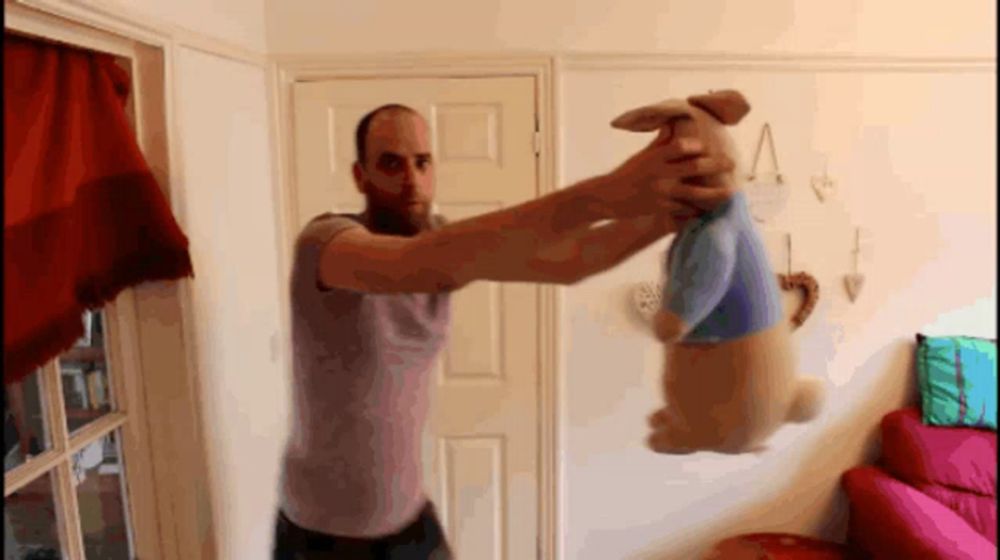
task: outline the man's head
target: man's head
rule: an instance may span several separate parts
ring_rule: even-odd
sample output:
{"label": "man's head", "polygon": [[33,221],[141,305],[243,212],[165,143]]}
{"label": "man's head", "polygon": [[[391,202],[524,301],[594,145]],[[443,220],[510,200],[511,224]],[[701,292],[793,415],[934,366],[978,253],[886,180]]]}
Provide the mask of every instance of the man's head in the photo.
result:
{"label": "man's head", "polygon": [[368,212],[376,229],[389,233],[412,235],[427,228],[430,224],[431,208],[434,196],[434,178],[429,127],[423,117],[413,109],[402,105],[391,104],[380,107],[368,113],[358,124],[355,137],[357,158],[352,170],[357,188],[366,198]]}

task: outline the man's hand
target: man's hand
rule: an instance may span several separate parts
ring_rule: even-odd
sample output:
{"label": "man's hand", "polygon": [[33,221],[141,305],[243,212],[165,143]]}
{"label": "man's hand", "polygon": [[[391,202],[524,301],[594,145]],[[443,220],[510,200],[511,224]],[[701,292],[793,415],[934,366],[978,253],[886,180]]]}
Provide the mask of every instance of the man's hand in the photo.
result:
{"label": "man's hand", "polygon": [[724,155],[705,156],[701,142],[692,138],[680,138],[667,143],[658,138],[604,177],[604,184],[598,189],[598,195],[602,203],[608,206],[609,212],[619,218],[627,218],[649,213],[652,208],[666,213],[679,223],[713,210],[731,198],[735,189],[722,185],[701,186],[684,183],[694,178],[718,176],[733,171],[734,163]]}

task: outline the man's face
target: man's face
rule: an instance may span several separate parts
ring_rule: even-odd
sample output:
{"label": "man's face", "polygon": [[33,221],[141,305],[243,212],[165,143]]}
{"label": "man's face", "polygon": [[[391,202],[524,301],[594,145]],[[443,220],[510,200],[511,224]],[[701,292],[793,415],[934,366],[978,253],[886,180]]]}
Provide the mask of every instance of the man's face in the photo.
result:
{"label": "man's face", "polygon": [[367,199],[369,212],[378,225],[392,233],[413,234],[428,227],[434,194],[434,176],[430,150],[430,133],[427,124],[419,115],[398,109],[380,112],[371,122],[366,143],[366,161],[362,164],[356,163],[353,170],[357,187]]}

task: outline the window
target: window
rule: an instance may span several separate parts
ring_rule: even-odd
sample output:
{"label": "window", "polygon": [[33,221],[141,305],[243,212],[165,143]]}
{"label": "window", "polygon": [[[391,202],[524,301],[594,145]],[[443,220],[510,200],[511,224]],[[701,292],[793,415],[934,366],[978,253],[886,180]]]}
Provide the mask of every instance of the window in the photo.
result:
{"label": "window", "polygon": [[134,557],[126,459],[121,448],[123,429],[131,420],[120,394],[126,365],[114,357],[121,354],[114,348],[115,330],[121,328],[114,306],[84,314],[85,336],[70,349],[19,383],[8,387],[5,396],[4,465],[5,478],[4,559],[74,558],[71,548],[81,549],[87,559],[127,560]]}
{"label": "window", "polygon": [[[146,283],[121,293],[115,301],[85,318],[90,330],[75,346],[25,379],[16,391],[5,390],[4,560],[25,558],[198,560],[216,557],[208,471],[198,403],[199,388],[192,336],[191,291],[186,281]],[[17,0],[5,4],[5,30],[111,53],[129,70],[134,87],[127,108],[140,146],[159,183],[169,197],[172,190],[170,107],[172,41],[168,36],[129,25],[79,6],[57,16],[49,12],[63,10],[63,3],[37,8]]]}

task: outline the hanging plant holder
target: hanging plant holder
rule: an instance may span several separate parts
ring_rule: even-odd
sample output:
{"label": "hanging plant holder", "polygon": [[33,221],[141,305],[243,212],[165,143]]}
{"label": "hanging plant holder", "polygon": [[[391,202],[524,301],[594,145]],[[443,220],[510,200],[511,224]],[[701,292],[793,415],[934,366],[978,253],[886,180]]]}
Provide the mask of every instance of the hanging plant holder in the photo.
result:
{"label": "hanging plant holder", "polygon": [[[751,173],[747,178],[744,188],[749,201],[750,212],[754,220],[761,223],[771,220],[783,210],[789,197],[789,190],[779,167],[770,126],[765,122],[758,142],[753,161]],[[773,173],[758,173],[757,169],[762,149],[766,140],[773,165]]]}

